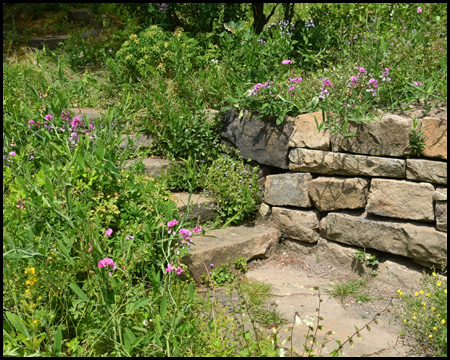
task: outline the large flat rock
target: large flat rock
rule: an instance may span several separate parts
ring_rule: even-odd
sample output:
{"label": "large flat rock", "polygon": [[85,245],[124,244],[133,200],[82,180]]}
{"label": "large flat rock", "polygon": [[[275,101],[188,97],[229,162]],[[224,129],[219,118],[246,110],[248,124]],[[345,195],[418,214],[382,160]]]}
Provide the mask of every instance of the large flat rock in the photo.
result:
{"label": "large flat rock", "polygon": [[29,42],[28,42],[30,47],[39,49],[39,50],[43,49],[44,45],[49,49],[56,49],[58,48],[60,43],[64,43],[69,37],[68,35],[48,35],[50,36],[42,37],[36,37],[34,36],[30,37]]}
{"label": "large flat rock", "polygon": [[427,157],[440,159],[447,160],[447,118],[444,119],[436,117],[426,117],[421,119],[419,125],[419,129],[423,131],[424,135],[425,148],[422,153],[423,156]]}
{"label": "large flat rock", "polygon": [[242,256],[248,259],[252,259],[265,258],[269,256],[270,252],[276,245],[280,236],[279,230],[275,228],[261,225],[255,226],[242,226],[206,231],[205,236],[197,236],[193,237],[192,249],[183,259],[197,284],[201,284],[201,275],[210,269],[210,263],[217,267],[223,264],[232,263],[235,259]]}
{"label": "large flat rock", "polygon": [[223,125],[221,137],[238,149],[244,159],[251,159],[256,161],[261,164],[287,169],[288,167],[288,142],[293,130],[293,121],[286,121],[282,124],[277,126],[273,119],[261,119],[258,114],[253,114],[248,111],[244,111],[242,118],[236,109],[229,109],[223,117]]}
{"label": "large flat rock", "polygon": [[172,193],[173,198],[176,204],[181,216],[182,216],[187,212],[186,220],[193,220],[202,223],[214,219],[217,204],[213,201],[199,194],[179,193]]}
{"label": "large flat rock", "polygon": [[420,159],[406,159],[406,178],[408,179],[428,182],[447,185],[447,162],[440,161],[436,161]]}
{"label": "large flat rock", "polygon": [[307,243],[316,243],[319,238],[319,227],[320,213],[316,210],[297,210],[278,207],[272,207],[270,218],[274,225],[280,230],[283,237],[296,240]]}
{"label": "large flat rock", "polygon": [[293,121],[294,125],[294,128],[288,143],[290,148],[302,147],[314,149],[326,150],[330,150],[330,134],[329,130],[321,131],[319,132],[317,128],[316,119],[319,124],[323,122],[322,112],[317,112],[300,115],[294,118],[290,116],[286,116],[286,121]]}
{"label": "large flat rock", "polygon": [[308,193],[308,185],[312,179],[311,174],[307,173],[285,173],[287,174],[269,175],[266,178],[264,194],[266,203],[272,205],[282,205],[304,207],[311,207],[311,202]]}
{"label": "large flat rock", "polygon": [[338,153],[327,151],[298,148],[294,148],[290,150],[289,157],[290,163],[288,168],[292,171],[296,171],[316,173],[332,175],[336,174],[340,175],[390,177],[397,178],[405,178],[405,161],[401,159]]}
{"label": "large flat rock", "polygon": [[416,262],[423,265],[430,266],[434,264],[440,266],[442,261],[446,261],[447,257],[447,234],[436,230],[434,226],[420,225],[404,222],[384,220],[374,220],[367,218],[367,213],[359,216],[349,214],[348,213],[330,213],[320,221],[320,234],[323,238],[358,247],[370,249],[374,249],[392,254],[404,256],[412,259]]}

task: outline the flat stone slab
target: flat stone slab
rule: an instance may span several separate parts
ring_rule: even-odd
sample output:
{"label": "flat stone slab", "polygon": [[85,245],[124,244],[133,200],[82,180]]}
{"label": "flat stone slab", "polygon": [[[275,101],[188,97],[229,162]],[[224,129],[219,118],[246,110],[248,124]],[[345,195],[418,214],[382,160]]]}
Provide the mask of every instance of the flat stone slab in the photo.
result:
{"label": "flat stone slab", "polygon": [[182,215],[188,211],[188,215],[186,217],[187,220],[193,220],[202,223],[214,219],[216,212],[216,203],[210,199],[207,198],[199,194],[179,193],[172,193],[175,202],[181,215]]}
{"label": "flat stone slab", "polygon": [[373,249],[407,257],[412,259],[419,264],[427,266],[436,265],[440,266],[441,262],[447,260],[447,234],[436,230],[434,226],[420,225],[397,221],[391,221],[387,219],[381,220],[373,220],[367,217],[367,213],[358,216],[350,214],[335,212],[337,213],[330,213],[320,221],[320,234],[323,238],[362,248]]}
{"label": "flat stone slab", "polygon": [[48,35],[50,36],[42,37],[30,37],[29,42],[28,42],[30,47],[36,48],[40,50],[43,49],[44,45],[49,49],[57,49],[59,45],[59,43],[64,42],[70,37],[67,35]]}
{"label": "flat stone slab", "polygon": [[191,246],[191,250],[184,256],[183,260],[197,284],[201,284],[201,274],[211,270],[211,264],[218,267],[222,264],[231,263],[230,270],[234,268],[233,261],[237,258],[242,256],[248,259],[256,259],[267,258],[272,250],[276,245],[280,236],[279,230],[275,228],[261,225],[255,226],[240,226],[206,231],[205,236],[196,236],[192,238],[193,242]]}
{"label": "flat stone slab", "polygon": [[308,186],[313,177],[308,173],[285,173],[287,174],[269,175],[266,178],[264,194],[266,203],[272,205],[282,205],[304,207],[311,207],[311,202],[308,193]]}
{"label": "flat stone slab", "polygon": [[134,135],[130,134],[132,135],[122,135],[122,141],[120,144],[120,149],[124,149],[130,146],[133,150],[135,150],[139,148],[150,148],[153,142],[151,135],[143,134]]}
{"label": "flat stone slab", "polygon": [[428,182],[447,185],[447,162],[440,161],[436,161],[420,159],[406,159],[406,178],[408,179]]}
{"label": "flat stone slab", "polygon": [[297,210],[278,207],[272,207],[271,212],[270,219],[273,223],[281,232],[283,237],[296,240],[307,243],[314,243],[318,241],[319,237],[319,227],[320,213],[316,210]]}
{"label": "flat stone slab", "polygon": [[152,158],[147,158],[145,159],[134,159],[125,161],[123,167],[128,168],[132,166],[135,162],[141,161],[145,167],[144,172],[150,177],[158,177],[167,174],[167,171],[169,171],[171,166],[174,162],[166,159]]}
{"label": "flat stone slab", "polygon": [[290,137],[288,146],[291,148],[304,147],[313,149],[330,150],[330,134],[329,130],[319,132],[316,123],[316,119],[319,124],[323,122],[322,112],[317,112],[313,113],[300,115],[294,118],[290,116],[287,116],[285,121],[293,121],[294,125],[293,131]]}
{"label": "flat stone slab", "polygon": [[[324,288],[330,288],[330,280],[320,276],[315,276],[308,272],[298,268],[265,262],[260,266],[249,270],[246,275],[248,279],[272,284],[273,302],[277,305],[277,309],[289,323],[283,326],[278,333],[280,343],[292,333],[284,330],[294,324],[293,339],[292,344],[296,353],[302,355],[308,328],[305,324],[298,325],[293,322],[296,311],[302,320],[309,316],[314,319],[314,328],[317,323],[317,309],[320,305],[316,290],[312,290],[313,286],[318,286],[321,290],[320,315],[324,318],[320,323],[323,327],[322,331],[317,331],[317,340],[320,345],[327,331],[334,331],[332,335],[327,335],[325,346],[322,350],[321,356],[330,356],[330,352],[337,348],[336,340],[343,342],[355,332],[355,325],[360,329],[376,315],[376,310],[367,314],[365,319],[349,307],[324,292]],[[405,355],[410,349],[403,346],[397,337],[401,329],[400,325],[393,323],[393,315],[386,315],[378,318],[378,324],[372,324],[370,333],[366,330],[361,331],[361,339],[354,338],[353,350],[348,343],[344,347],[342,356],[346,357],[351,356],[355,357],[374,356],[380,352],[382,357],[388,353],[399,356]],[[290,340],[283,347],[290,348]],[[385,299],[386,306],[390,299]]]}
{"label": "flat stone slab", "polygon": [[387,158],[371,156],[358,155],[330,152],[331,151],[314,150],[299,148],[294,148],[290,150],[289,157],[290,163],[288,168],[292,171],[296,171],[316,173],[332,175],[373,176],[401,178],[405,178],[405,161],[401,159]]}

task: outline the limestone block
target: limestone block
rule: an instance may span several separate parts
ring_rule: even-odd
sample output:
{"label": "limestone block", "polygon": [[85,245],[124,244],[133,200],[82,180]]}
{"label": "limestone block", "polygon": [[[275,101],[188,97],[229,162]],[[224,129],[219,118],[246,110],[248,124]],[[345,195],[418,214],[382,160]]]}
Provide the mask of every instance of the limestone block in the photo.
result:
{"label": "limestone block", "polygon": [[311,174],[307,173],[285,173],[287,174],[270,175],[266,177],[265,192],[265,202],[271,205],[283,205],[303,207],[311,207],[311,202],[308,195],[308,185],[312,178]]}
{"label": "limestone block", "polygon": [[128,147],[131,142],[132,144],[132,149],[135,150],[139,148],[147,148],[151,147],[153,140],[151,136],[152,135],[144,134],[140,134],[136,135],[122,135],[122,141],[120,144],[120,148],[123,149]]}
{"label": "limestone block", "polygon": [[371,182],[370,191],[366,211],[372,214],[396,218],[423,221],[434,221],[433,196],[435,192],[433,185],[426,183],[419,183],[403,180],[379,179],[374,178]]}
{"label": "limestone block", "polygon": [[441,119],[434,117],[426,117],[421,119],[419,125],[419,129],[422,130],[425,137],[424,141],[425,143],[425,147],[422,153],[423,156],[427,157],[447,160],[447,119]]}
{"label": "limestone block", "polygon": [[345,137],[341,135],[334,135],[331,140],[333,152],[341,151],[362,154],[381,156],[403,157],[407,155],[411,154],[409,138],[411,132],[410,128],[414,125],[412,119],[407,118],[391,114],[387,114],[379,120],[375,120],[369,123],[362,123],[350,122],[347,131],[358,134],[357,136]]}
{"label": "limestone block", "polygon": [[320,125],[323,121],[322,112],[317,112],[313,113],[300,115],[295,118],[288,116],[286,120],[293,121],[294,127],[292,134],[289,140],[289,148],[302,147],[324,150],[330,150],[330,133],[328,130],[319,132],[315,121],[315,117]]}
{"label": "limestone block", "polygon": [[401,159],[386,158],[360,155],[347,154],[330,152],[326,151],[297,148],[290,149],[289,158],[290,162],[289,167],[291,171],[300,171],[333,175],[333,174],[344,175],[380,176],[382,177],[405,178],[405,161]]}
{"label": "limestone block", "polygon": [[281,231],[283,237],[297,240],[309,243],[314,243],[318,241],[319,237],[318,231],[319,225],[319,212],[315,210],[311,210],[307,211],[286,209],[285,208],[273,207],[272,212],[271,219],[276,227]]}
{"label": "limestone block", "polygon": [[293,121],[286,121],[280,125],[276,125],[274,119],[263,119],[258,115],[244,110],[242,118],[235,109],[229,109],[223,117],[223,126],[221,136],[227,143],[231,143],[234,147],[238,148],[243,158],[255,160],[260,164],[268,165],[286,169],[288,168],[288,142],[293,130]]}
{"label": "limestone block", "polygon": [[420,159],[406,159],[406,178],[409,179],[434,183],[447,185],[447,164],[446,162],[426,160]]}
{"label": "limestone block", "polygon": [[348,178],[326,177],[319,177],[309,182],[309,193],[310,197],[314,203],[315,207],[321,211],[329,211],[341,209],[352,209],[363,208],[366,206],[369,181],[362,178]]}
{"label": "limestone block", "polygon": [[435,201],[436,228],[441,231],[447,232],[447,188],[438,187],[435,192],[433,197]]}
{"label": "limestone block", "polygon": [[438,265],[447,259],[447,237],[446,233],[438,231],[432,226],[422,225],[415,225],[403,222],[387,221],[378,221],[367,219],[365,215],[357,216],[340,213],[330,213],[320,221],[320,235],[326,239],[364,248],[370,248],[410,258],[419,263],[428,266],[433,264]]}
{"label": "limestone block", "polygon": [[265,258],[270,255],[270,251],[276,246],[281,232],[275,228],[261,225],[251,227],[247,226],[229,227],[222,229],[211,230],[206,232],[205,236],[197,236],[193,237],[192,250],[185,255],[183,259],[195,281],[200,285],[201,279],[201,274],[210,269],[211,263],[218,267],[222,264],[232,263],[237,258],[241,256],[250,259]]}

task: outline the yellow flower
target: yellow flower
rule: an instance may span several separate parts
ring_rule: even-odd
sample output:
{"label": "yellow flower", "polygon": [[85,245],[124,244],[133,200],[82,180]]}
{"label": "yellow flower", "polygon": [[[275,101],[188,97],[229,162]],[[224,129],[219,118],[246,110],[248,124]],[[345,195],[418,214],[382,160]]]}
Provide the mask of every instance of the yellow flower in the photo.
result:
{"label": "yellow flower", "polygon": [[424,302],[420,303],[424,306],[426,306],[426,303]]}
{"label": "yellow flower", "polygon": [[444,293],[447,294],[447,289],[444,289]]}
{"label": "yellow flower", "polygon": [[446,321],[443,319],[441,321],[442,324],[445,324]]}
{"label": "yellow flower", "polygon": [[429,336],[429,338],[432,338],[433,337],[431,333]]}
{"label": "yellow flower", "polygon": [[432,307],[431,310],[434,311],[437,309],[434,307]]}
{"label": "yellow flower", "polygon": [[438,330],[438,328],[436,326],[432,329],[437,330]]}
{"label": "yellow flower", "polygon": [[438,281],[437,284],[438,287],[442,286],[441,285],[441,281]]}
{"label": "yellow flower", "polygon": [[418,317],[414,316],[413,315],[412,319],[416,319]]}
{"label": "yellow flower", "polygon": [[403,292],[399,289],[398,288],[397,292],[399,295],[403,295]]}
{"label": "yellow flower", "polygon": [[38,320],[34,320],[33,323],[35,326],[38,322]]}
{"label": "yellow flower", "polygon": [[436,277],[438,275],[434,272],[433,271],[432,276]]}
{"label": "yellow flower", "polygon": [[405,324],[407,321],[407,319],[404,319]]}
{"label": "yellow flower", "polygon": [[30,291],[31,290],[27,289],[26,288],[25,293],[29,293]]}
{"label": "yellow flower", "polygon": [[427,293],[426,296],[429,297],[432,295],[429,293]]}
{"label": "yellow flower", "polygon": [[419,294],[424,294],[424,292],[425,291],[421,290],[420,289]]}
{"label": "yellow flower", "polygon": [[415,292],[415,296],[418,296],[418,292]]}
{"label": "yellow flower", "polygon": [[441,315],[442,314],[437,314],[437,317],[440,317]]}

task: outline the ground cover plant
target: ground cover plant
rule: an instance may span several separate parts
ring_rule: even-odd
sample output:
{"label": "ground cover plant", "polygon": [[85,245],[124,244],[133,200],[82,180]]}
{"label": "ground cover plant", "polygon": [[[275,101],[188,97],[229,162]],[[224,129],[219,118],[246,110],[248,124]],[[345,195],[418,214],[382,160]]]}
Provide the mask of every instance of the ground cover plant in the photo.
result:
{"label": "ground cover plant", "polygon": [[[403,109],[420,99],[426,109],[446,99],[447,65],[447,7],[441,4],[294,4],[253,6],[249,4],[104,4],[89,4],[95,18],[91,24],[78,25],[67,22],[68,4],[50,8],[41,4],[35,10],[49,18],[36,21],[24,15],[26,4],[4,4],[3,116],[3,354],[9,356],[141,356],[278,355],[283,352],[274,335],[247,332],[216,304],[201,301],[181,259],[202,229],[179,216],[169,191],[201,192],[219,203],[218,225],[225,226],[253,219],[264,195],[257,182],[256,167],[229,149],[219,146],[220,121],[208,116],[207,109],[225,111],[229,107],[254,110],[280,124],[286,116],[321,110],[330,115],[320,128],[345,133],[348,121],[369,121],[374,108]],[[154,179],[144,176],[140,165],[122,170],[124,160],[143,155],[119,148],[122,133],[147,133],[155,140],[144,156],[161,156],[185,162],[168,178]],[[36,31],[41,35],[68,32],[71,36],[59,49],[36,51],[21,47]],[[67,110],[76,107],[92,107],[104,110],[105,115],[92,122]],[[426,334],[441,353],[446,323],[441,321]],[[257,305],[253,310],[255,321],[280,323],[276,313],[264,311]],[[239,317],[252,308],[251,288],[245,288]],[[411,145],[420,154],[422,134],[412,132]],[[433,307],[446,314],[446,306],[439,295]],[[224,336],[223,327],[233,329],[234,338]]]}

